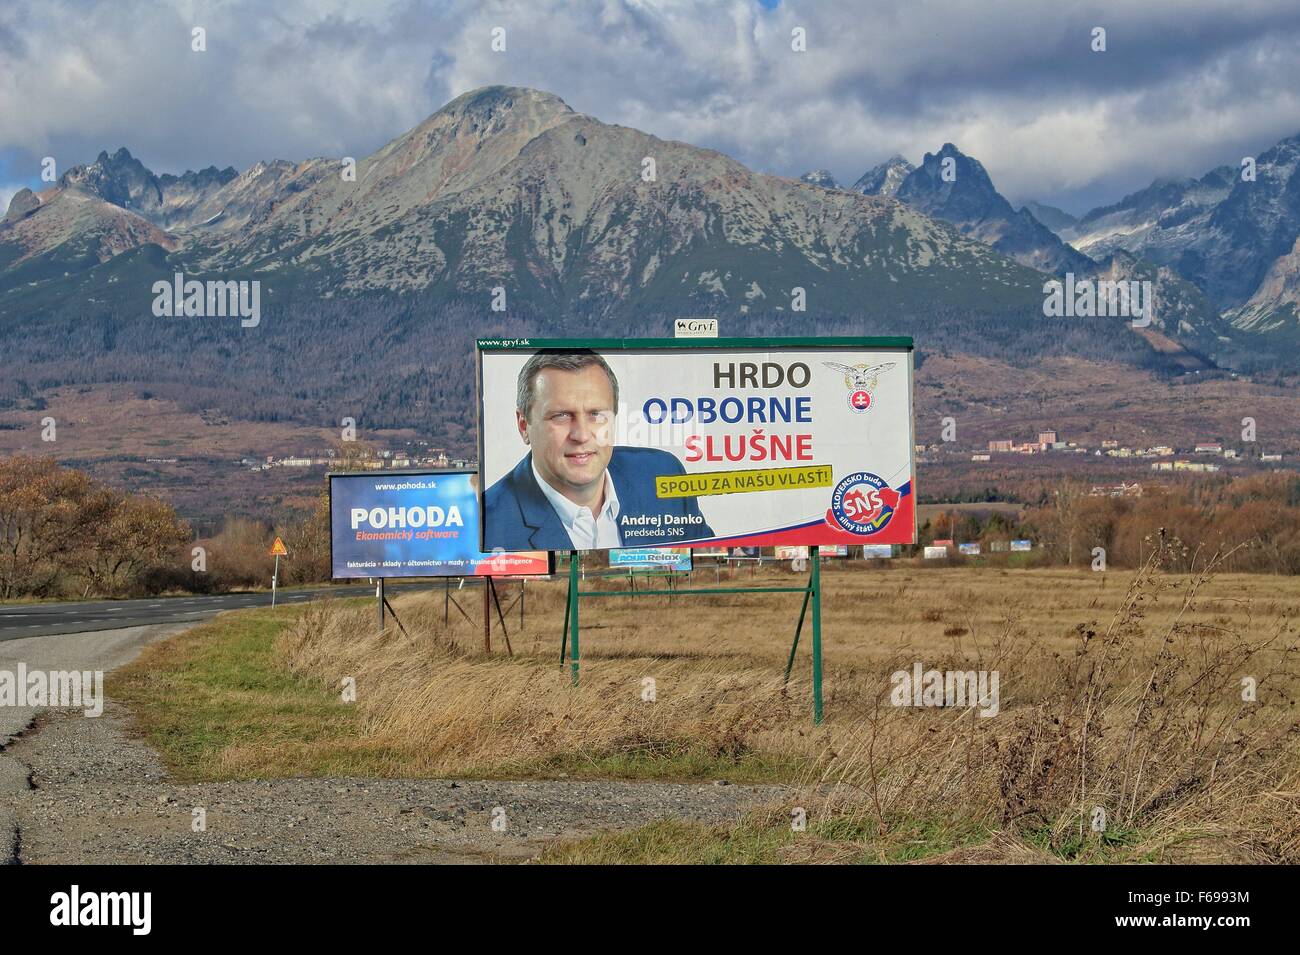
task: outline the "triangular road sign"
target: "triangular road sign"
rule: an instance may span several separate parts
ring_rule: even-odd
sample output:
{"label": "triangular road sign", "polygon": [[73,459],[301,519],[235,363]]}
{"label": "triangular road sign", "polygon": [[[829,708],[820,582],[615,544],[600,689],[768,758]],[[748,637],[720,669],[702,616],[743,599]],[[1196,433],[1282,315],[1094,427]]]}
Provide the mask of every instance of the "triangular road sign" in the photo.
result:
{"label": "triangular road sign", "polygon": [[277,536],[270,552],[270,556],[287,556],[288,554],[287,549],[282,540]]}

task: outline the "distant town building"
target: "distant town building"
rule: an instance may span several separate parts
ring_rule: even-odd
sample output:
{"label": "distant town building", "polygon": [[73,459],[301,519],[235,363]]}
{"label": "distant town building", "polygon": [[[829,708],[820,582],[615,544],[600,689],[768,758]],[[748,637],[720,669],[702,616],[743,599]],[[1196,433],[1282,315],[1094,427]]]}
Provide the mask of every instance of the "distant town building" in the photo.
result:
{"label": "distant town building", "polygon": [[1202,442],[1195,445],[1194,453],[1206,453],[1219,454],[1223,452],[1222,444],[1218,442]]}
{"label": "distant town building", "polygon": [[1093,486],[1090,491],[1090,496],[1125,497],[1140,497],[1142,493],[1142,485],[1136,482],[1130,484],[1123,482],[1116,486]]}
{"label": "distant town building", "polygon": [[1013,450],[1014,441],[1007,439],[1001,439],[997,440],[989,441],[987,450],[991,452],[1009,452]]}
{"label": "distant town building", "polygon": [[1056,430],[1047,430],[1045,431],[1040,431],[1038,435],[1038,443],[1043,446],[1049,447],[1055,444],[1059,439]]}

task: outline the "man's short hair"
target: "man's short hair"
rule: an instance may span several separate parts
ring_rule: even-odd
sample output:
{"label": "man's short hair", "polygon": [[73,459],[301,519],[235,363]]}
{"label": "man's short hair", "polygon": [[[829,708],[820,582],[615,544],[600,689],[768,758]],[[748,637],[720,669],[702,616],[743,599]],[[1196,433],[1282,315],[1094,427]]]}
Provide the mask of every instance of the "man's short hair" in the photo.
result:
{"label": "man's short hair", "polygon": [[516,407],[526,420],[530,420],[531,411],[535,401],[534,383],[538,374],[547,369],[575,372],[593,366],[601,368],[609,379],[612,391],[614,411],[618,408],[619,386],[614,373],[602,356],[590,350],[573,351],[539,351],[529,358],[519,373],[517,387]]}

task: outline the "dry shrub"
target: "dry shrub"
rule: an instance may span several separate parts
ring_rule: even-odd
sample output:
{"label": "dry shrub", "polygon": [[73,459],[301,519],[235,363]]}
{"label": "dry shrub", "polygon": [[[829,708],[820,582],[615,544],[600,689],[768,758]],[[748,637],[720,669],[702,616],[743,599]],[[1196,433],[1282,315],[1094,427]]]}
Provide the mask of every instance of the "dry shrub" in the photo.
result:
{"label": "dry shrub", "polygon": [[269,586],[276,561],[268,555],[271,529],[262,522],[243,518],[227,518],[218,534],[210,539],[198,542],[208,551],[208,573],[218,590],[234,590]]}
{"label": "dry shrub", "polygon": [[[1293,699],[1298,681],[1296,631],[1285,618],[1259,629],[1248,620],[1249,635],[1183,619],[1220,561],[1216,558],[1191,580],[1171,580],[1160,573],[1165,548],[1150,556],[1107,626],[1078,625],[1073,651],[1044,658],[1011,623],[964,668],[999,670],[1003,678],[1000,714],[986,720],[973,709],[919,711],[890,705],[888,684],[876,687],[870,712],[828,758],[809,796],[825,812],[874,819],[883,835],[896,819],[949,813],[958,806],[966,816],[1037,838],[1060,854],[1086,856],[1102,847],[1126,846],[1137,855],[1155,858],[1239,857],[1244,860],[1298,861],[1300,857],[1300,727]],[[1163,591],[1181,589],[1179,610],[1153,643],[1142,627],[1146,608]],[[1243,699],[1243,678],[1256,680],[1257,701]]]}

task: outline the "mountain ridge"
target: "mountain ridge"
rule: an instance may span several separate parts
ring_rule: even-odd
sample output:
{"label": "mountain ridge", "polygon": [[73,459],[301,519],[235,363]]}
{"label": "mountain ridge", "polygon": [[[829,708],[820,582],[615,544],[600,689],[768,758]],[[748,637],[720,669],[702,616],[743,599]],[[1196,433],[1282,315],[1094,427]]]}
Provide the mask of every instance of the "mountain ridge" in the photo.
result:
{"label": "mountain ridge", "polygon": [[[242,172],[212,167],[179,176],[156,176],[124,148],[69,171],[51,191],[16,196],[0,228],[0,317],[43,309],[147,316],[154,282],[177,272],[261,281],[270,306],[358,295],[419,296],[432,302],[485,302],[500,289],[513,310],[580,313],[615,325],[639,313],[703,312],[800,316],[800,304],[850,327],[870,314],[1006,313],[1023,336],[1043,316],[1044,274],[1093,273],[1099,266],[1065,244],[1025,208],[1016,212],[994,187],[983,165],[948,143],[916,167],[896,156],[872,169],[849,190],[825,186],[824,170],[798,181],[756,172],[724,154],[594,119],[545,91],[497,86],[468,91],[355,163],[335,158],[260,161]],[[1180,303],[1167,322],[1157,314],[1157,328],[1172,339],[1212,355],[1227,337],[1217,315],[1180,285],[1169,267],[1124,260],[1111,272],[1158,277],[1157,300]],[[953,340],[965,340],[970,329],[951,328]],[[1008,338],[998,346],[1015,352],[1018,343]]]}

